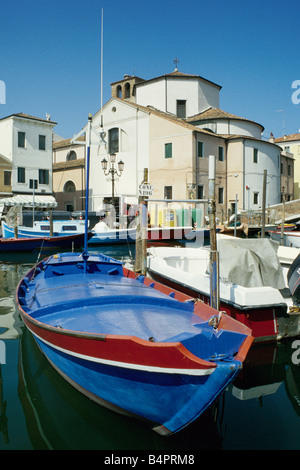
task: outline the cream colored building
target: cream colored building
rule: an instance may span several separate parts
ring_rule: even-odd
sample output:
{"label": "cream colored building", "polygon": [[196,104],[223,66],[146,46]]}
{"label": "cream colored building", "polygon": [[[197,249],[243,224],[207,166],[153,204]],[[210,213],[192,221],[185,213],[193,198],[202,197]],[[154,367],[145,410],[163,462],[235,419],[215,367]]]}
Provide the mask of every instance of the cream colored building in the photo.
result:
{"label": "cream colored building", "polygon": [[282,137],[274,139],[275,143],[277,143],[282,148],[283,152],[282,151],[281,168],[282,182],[281,186],[282,190],[282,197],[284,196],[286,200],[296,199],[300,199],[300,133],[296,133],[289,135],[285,135]]}
{"label": "cream colored building", "polygon": [[[234,212],[236,198],[238,202],[238,210],[249,209],[260,210],[262,205],[263,181],[264,170],[267,170],[267,206],[280,202],[281,191],[280,168],[280,147],[274,143],[262,140],[261,135],[264,129],[261,124],[226,112],[219,108],[219,100],[220,86],[197,75],[184,74],[176,69],[171,73],[148,80],[133,76],[126,76],[119,81],[111,84],[112,97],[92,118],[92,135],[89,209],[94,211],[99,209],[104,201],[112,197],[112,179],[110,175],[103,172],[101,163],[104,159],[108,160],[111,153],[116,154],[116,165],[120,162],[125,165],[122,174],[116,176],[114,184],[114,195],[118,202],[120,215],[125,212],[127,204],[138,201],[139,185],[143,181],[144,169],[148,169],[149,181],[154,187],[153,198],[160,199],[206,199],[208,195],[208,157],[214,154],[216,158],[216,199],[219,218],[226,217],[228,209]],[[70,165],[63,166],[71,149],[70,142],[61,152],[60,161],[57,152],[54,161],[54,192],[64,195],[64,184],[74,176]],[[77,168],[76,183],[72,180],[77,192],[81,173]],[[104,141],[99,137],[105,135]]]}
{"label": "cream colored building", "polygon": [[71,144],[71,139],[61,140],[53,143],[53,192],[58,205],[58,210],[79,211],[84,210],[85,200],[85,153],[86,149],[84,144],[75,146]]}
{"label": "cream colored building", "polygon": [[7,158],[0,154],[0,197],[5,197],[12,196],[12,162]]}

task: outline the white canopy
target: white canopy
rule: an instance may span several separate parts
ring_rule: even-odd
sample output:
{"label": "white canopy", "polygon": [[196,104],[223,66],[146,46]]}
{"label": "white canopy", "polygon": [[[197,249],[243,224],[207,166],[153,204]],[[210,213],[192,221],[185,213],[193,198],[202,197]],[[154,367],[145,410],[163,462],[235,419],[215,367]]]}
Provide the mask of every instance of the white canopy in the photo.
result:
{"label": "white canopy", "polygon": [[35,195],[33,200],[33,195],[18,195],[14,196],[0,199],[0,206],[9,206],[7,207],[19,205],[26,207],[32,208],[33,206],[38,208],[54,208],[58,205],[54,197],[49,195]]}

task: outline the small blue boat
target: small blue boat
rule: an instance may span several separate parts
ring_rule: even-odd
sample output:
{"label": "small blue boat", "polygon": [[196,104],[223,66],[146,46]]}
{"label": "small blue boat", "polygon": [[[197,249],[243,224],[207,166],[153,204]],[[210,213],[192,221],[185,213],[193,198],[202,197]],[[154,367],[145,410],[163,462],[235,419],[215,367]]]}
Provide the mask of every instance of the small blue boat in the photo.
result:
{"label": "small blue boat", "polygon": [[159,434],[168,434],[178,432],[198,417],[220,394],[239,372],[252,342],[251,330],[238,322],[183,294],[176,292],[124,268],[120,262],[104,255],[84,257],[81,253],[66,253],[51,256],[34,267],[21,281],[17,289],[16,301],[24,323],[34,336],[38,345],[55,369],[73,386],[94,401],[116,411],[147,420]]}

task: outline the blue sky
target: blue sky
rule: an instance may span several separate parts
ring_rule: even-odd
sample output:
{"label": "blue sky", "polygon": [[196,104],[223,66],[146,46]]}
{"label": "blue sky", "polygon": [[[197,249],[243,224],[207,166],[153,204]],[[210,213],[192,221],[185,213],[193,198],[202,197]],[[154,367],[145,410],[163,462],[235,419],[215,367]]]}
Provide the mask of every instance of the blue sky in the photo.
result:
{"label": "blue sky", "polygon": [[93,0],[2,0],[0,6],[0,80],[6,84],[5,105],[0,94],[0,117],[21,112],[44,118],[47,112],[56,123],[55,132],[65,138],[71,137],[82,129],[90,112],[94,114],[101,107],[101,9],[104,13],[103,70],[103,104],[110,98],[110,83],[119,80],[126,74],[134,74],[146,80],[173,71],[175,56],[179,59],[178,69],[183,72],[202,76],[222,86],[220,97],[220,109],[258,122],[265,127],[264,135],[267,139],[271,131],[277,137],[299,131],[300,127],[300,104],[292,103],[292,82],[300,79],[299,56],[300,31],[299,18],[300,0],[216,0],[209,2],[202,0]]}

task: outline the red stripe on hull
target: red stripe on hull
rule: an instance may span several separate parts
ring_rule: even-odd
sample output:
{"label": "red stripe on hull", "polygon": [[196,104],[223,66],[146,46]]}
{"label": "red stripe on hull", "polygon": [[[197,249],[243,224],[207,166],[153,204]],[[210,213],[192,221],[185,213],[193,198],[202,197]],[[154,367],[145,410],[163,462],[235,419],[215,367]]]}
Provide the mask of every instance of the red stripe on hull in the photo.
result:
{"label": "red stripe on hull", "polygon": [[173,369],[197,369],[208,370],[216,367],[216,364],[198,358],[192,354],[180,343],[155,343],[140,339],[136,337],[112,335],[90,335],[73,331],[61,330],[58,328],[50,327],[32,319],[24,312],[20,309],[23,320],[32,333],[38,336],[52,345],[74,353],[101,360],[152,367],[168,368]]}

